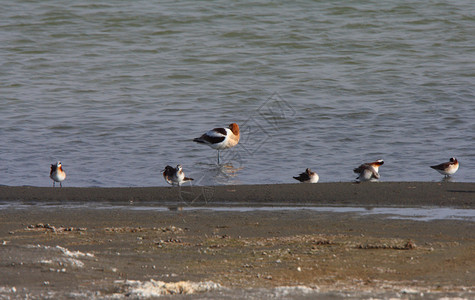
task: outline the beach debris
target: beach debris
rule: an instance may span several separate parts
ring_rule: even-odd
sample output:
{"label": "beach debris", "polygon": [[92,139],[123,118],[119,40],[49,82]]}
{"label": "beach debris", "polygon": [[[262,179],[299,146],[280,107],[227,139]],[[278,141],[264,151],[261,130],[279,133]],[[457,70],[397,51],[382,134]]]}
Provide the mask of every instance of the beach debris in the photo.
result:
{"label": "beach debris", "polygon": [[176,227],[172,225],[173,226],[160,227],[159,230],[161,230],[163,232],[167,232],[178,233],[176,232],[182,233],[183,231],[183,229],[178,227]]}
{"label": "beach debris", "polygon": [[78,251],[71,251],[66,248],[65,248],[58,245],[55,247],[58,249],[66,256],[77,258],[80,257],[93,257],[95,256],[91,253],[85,253]]}
{"label": "beach debris", "polygon": [[185,231],[182,228],[174,226],[156,227],[147,228],[139,226],[140,227],[131,227],[125,226],[127,227],[107,227],[103,229],[107,232],[119,232],[117,233],[124,232],[129,233],[151,231],[157,231],[165,233],[181,233]]}
{"label": "beach debris", "polygon": [[210,281],[202,282],[181,281],[175,282],[168,282],[158,281],[151,279],[150,281],[126,280],[119,280],[114,282],[117,284],[122,284],[124,289],[125,296],[135,298],[144,298],[157,297],[165,295],[188,295],[207,292],[220,289],[221,285]]}
{"label": "beach debris", "polygon": [[315,245],[330,245],[334,244],[331,240],[325,239],[316,239],[311,242]]}
{"label": "beach debris", "polygon": [[318,287],[306,286],[301,285],[299,286],[280,286],[273,288],[275,289],[270,290],[270,294],[274,297],[278,299],[287,298],[294,298],[295,296],[299,296],[312,295],[318,292],[319,288]]}
{"label": "beach debris", "polygon": [[61,226],[57,227],[49,224],[38,223],[33,225],[28,225],[26,229],[29,230],[43,231],[47,232],[47,231],[56,233],[67,232],[80,232],[88,230],[86,229],[88,228],[76,227],[69,227]]}
{"label": "beach debris", "polygon": [[266,275],[258,273],[256,276],[257,278],[261,278],[267,280],[271,280],[273,279],[272,275]]}
{"label": "beach debris", "polygon": [[360,244],[355,248],[362,249],[384,249],[403,250],[409,250],[416,249],[416,245],[415,243],[411,241],[407,241],[405,244],[401,245],[390,245],[385,243],[383,244],[368,244],[362,245],[364,244]]}
{"label": "beach debris", "polygon": [[154,243],[157,244],[155,245],[162,246],[166,244],[181,244],[184,242],[180,239],[174,238],[170,238],[165,240],[160,240]]}

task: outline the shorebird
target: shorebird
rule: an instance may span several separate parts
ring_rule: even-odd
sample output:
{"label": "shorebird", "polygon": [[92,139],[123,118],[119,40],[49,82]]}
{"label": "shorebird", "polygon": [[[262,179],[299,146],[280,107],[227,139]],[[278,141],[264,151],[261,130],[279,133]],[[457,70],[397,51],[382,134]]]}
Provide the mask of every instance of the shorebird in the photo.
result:
{"label": "shorebird", "polygon": [[438,165],[430,166],[432,168],[436,170],[443,175],[445,175],[445,177],[448,177],[452,175],[457,171],[459,167],[459,163],[457,159],[453,157],[451,158],[450,158],[449,162],[442,163]]}
{"label": "shorebird", "polygon": [[295,179],[303,183],[317,183],[319,179],[319,177],[317,173],[316,172],[312,172],[310,168],[307,168],[306,170],[297,177],[292,177]]}
{"label": "shorebird", "polygon": [[50,177],[53,181],[53,187],[55,187],[55,182],[59,182],[60,183],[60,187],[62,187],[62,181],[64,181],[66,177],[66,173],[65,172],[62,168],[62,165],[60,161],[59,161],[55,164],[51,164]]}
{"label": "shorebird", "polygon": [[353,171],[359,175],[356,179],[360,181],[369,181],[376,180],[380,178],[379,171],[379,167],[384,164],[384,160],[380,159],[374,162],[361,164],[359,167],[354,169]]}
{"label": "shorebird", "polygon": [[192,178],[187,177],[186,178],[181,165],[177,165],[176,169],[168,165],[167,165],[163,171],[163,176],[166,182],[173,186],[176,185],[181,186],[181,184],[185,182],[195,180]]}
{"label": "shorebird", "polygon": [[207,132],[201,136],[192,140],[198,143],[205,144],[218,151],[218,165],[220,159],[219,150],[227,149],[235,146],[238,144],[240,137],[239,127],[236,123],[232,123],[226,128],[215,128]]}

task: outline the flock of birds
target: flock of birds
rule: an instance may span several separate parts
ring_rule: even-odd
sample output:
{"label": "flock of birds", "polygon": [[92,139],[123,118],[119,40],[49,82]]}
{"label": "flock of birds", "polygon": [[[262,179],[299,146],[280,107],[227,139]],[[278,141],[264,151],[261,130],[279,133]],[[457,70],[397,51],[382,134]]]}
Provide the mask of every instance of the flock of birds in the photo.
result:
{"label": "flock of birds", "polygon": [[[218,165],[220,161],[219,151],[233,147],[237,145],[240,139],[240,134],[239,127],[235,122],[224,128],[215,128],[208,131],[199,137],[192,140],[198,143],[207,145],[212,148],[217,150],[218,156]],[[353,170],[359,176],[355,179],[359,181],[375,181],[380,178],[379,171],[379,167],[384,164],[384,160],[380,159],[376,161],[362,164]],[[180,186],[184,183],[193,180],[193,178],[186,177],[181,165],[177,165],[175,169],[168,164],[162,172],[164,178],[167,183],[173,186]],[[447,177],[452,175],[459,169],[459,163],[456,158],[450,158],[449,162],[439,164],[430,167],[436,170],[443,175]],[[62,187],[62,183],[66,178],[66,174],[60,161],[51,165],[50,177],[53,181],[53,188],[56,182],[60,182],[60,187]],[[308,167],[304,172],[292,178],[304,183],[317,183],[319,180],[319,175]]]}

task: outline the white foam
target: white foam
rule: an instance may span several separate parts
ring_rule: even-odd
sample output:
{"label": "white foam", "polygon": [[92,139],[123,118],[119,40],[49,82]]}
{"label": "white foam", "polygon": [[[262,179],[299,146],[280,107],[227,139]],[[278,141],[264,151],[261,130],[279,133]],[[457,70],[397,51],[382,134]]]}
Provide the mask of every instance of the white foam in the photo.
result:
{"label": "white foam", "polygon": [[73,258],[68,258],[67,260],[66,258],[66,263],[70,264],[73,267],[81,268],[84,267],[85,264],[81,261],[77,259]]}
{"label": "white foam", "polygon": [[40,260],[40,263],[43,264],[53,264],[53,261],[51,260]]}
{"label": "white foam", "polygon": [[128,295],[141,298],[144,297],[154,297],[166,295],[187,294],[193,294],[206,292],[219,289],[222,287],[218,284],[210,281],[204,282],[192,282],[188,281],[170,282],[156,281],[152,279],[145,282],[133,280],[118,281],[124,284],[128,290]]}
{"label": "white foam", "polygon": [[66,248],[62,247],[58,245],[58,246],[55,247],[60,250],[63,254],[67,256],[76,258],[81,257],[86,257],[84,256],[90,257],[94,257],[94,255],[90,253],[83,253],[79,251],[71,251]]}
{"label": "white foam", "polygon": [[276,287],[274,290],[274,296],[278,298],[291,296],[300,295],[310,294],[318,292],[320,290],[316,287],[300,286],[279,286],[281,287]]}
{"label": "white foam", "polygon": [[[95,256],[90,253],[85,253],[78,251],[71,251],[66,248],[62,247],[58,245],[54,247],[49,246],[45,246],[39,245],[28,245],[27,248],[34,248],[43,249],[49,251],[56,252],[60,252],[60,256],[55,255],[51,258],[43,258],[38,262],[42,265],[54,265],[58,264],[60,266],[66,266],[78,268],[83,268],[85,265],[85,263],[77,258],[90,258]],[[65,272],[66,270],[64,267],[55,271],[61,272]],[[49,252],[49,256],[53,253]]]}
{"label": "white foam", "polygon": [[11,287],[4,287],[0,286],[0,293],[5,294],[12,293],[16,293],[17,291],[16,287],[15,286]]}

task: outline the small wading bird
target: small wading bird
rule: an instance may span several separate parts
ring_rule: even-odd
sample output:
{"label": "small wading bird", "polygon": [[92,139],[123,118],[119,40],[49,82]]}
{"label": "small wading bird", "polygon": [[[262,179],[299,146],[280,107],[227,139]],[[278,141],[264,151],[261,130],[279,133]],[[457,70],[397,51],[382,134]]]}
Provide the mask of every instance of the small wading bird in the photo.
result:
{"label": "small wading bird", "polygon": [[55,164],[51,164],[50,177],[53,181],[53,187],[55,187],[55,182],[59,182],[60,183],[60,187],[62,187],[62,181],[64,181],[66,177],[66,173],[65,172],[62,168],[62,165],[60,161],[59,161]]}
{"label": "small wading bird", "polygon": [[218,153],[218,165],[220,162],[220,158],[219,151],[233,147],[237,145],[239,141],[240,137],[239,127],[236,123],[232,123],[226,128],[215,128],[207,132],[201,136],[192,140],[198,143],[205,144],[214,149],[217,149]]}
{"label": "small wading bird", "polygon": [[451,158],[450,158],[449,162],[442,163],[438,165],[430,166],[432,168],[436,170],[440,173],[446,177],[448,177],[452,175],[457,171],[459,167],[459,163],[457,159],[453,157]]}
{"label": "small wading bird", "polygon": [[380,178],[379,171],[379,167],[384,164],[384,161],[381,159],[374,162],[369,163],[365,163],[354,169],[353,171],[359,175],[356,179],[360,181],[372,181],[376,180]]}
{"label": "small wading bird", "polygon": [[167,165],[163,171],[163,176],[166,182],[173,186],[176,185],[181,186],[181,184],[185,182],[195,180],[192,178],[187,177],[186,178],[181,165],[177,165],[176,169],[168,165]]}
{"label": "small wading bird", "polygon": [[317,173],[316,172],[312,172],[310,168],[307,168],[306,170],[297,177],[292,177],[295,179],[303,183],[317,183],[319,179],[319,177]]}

